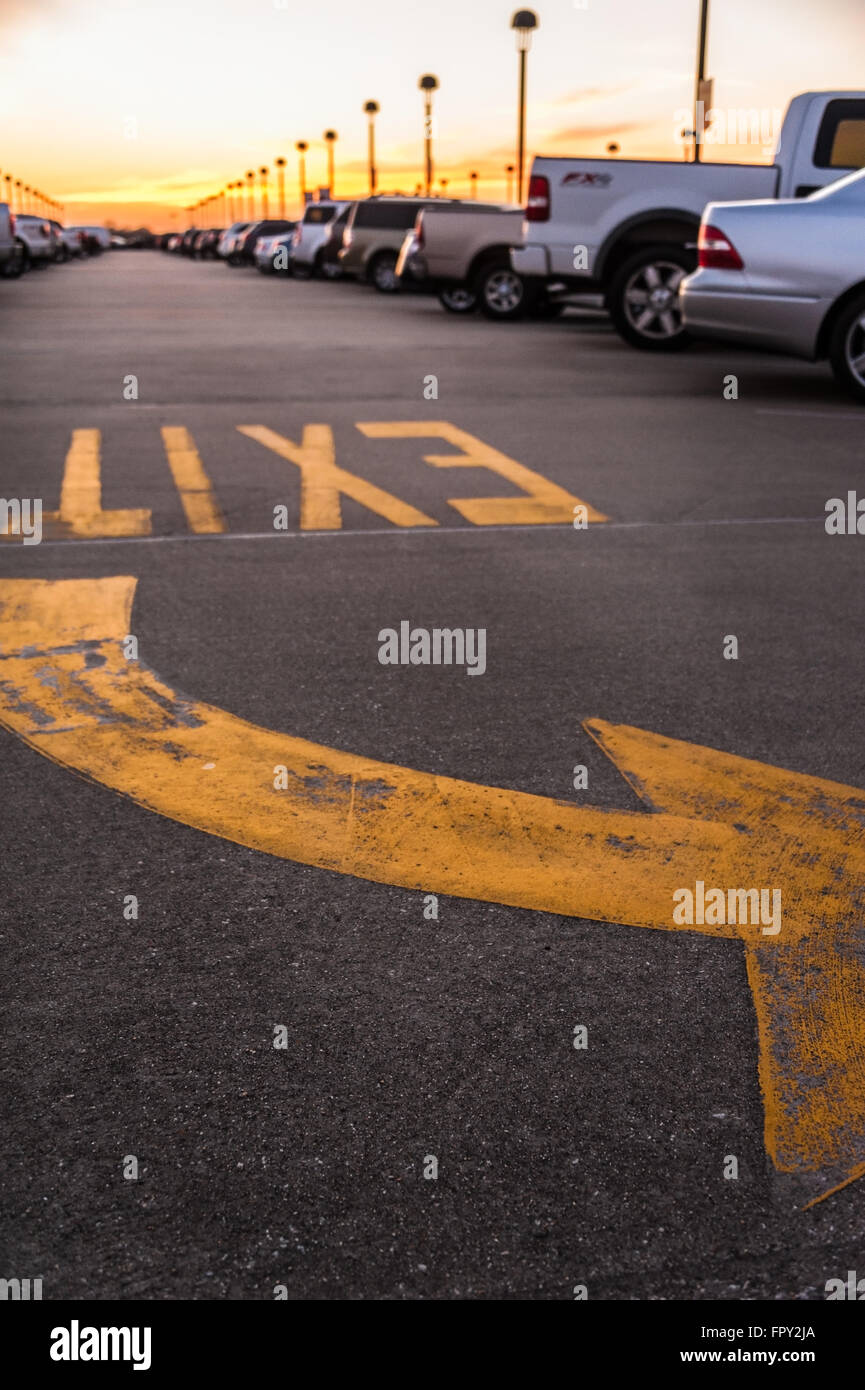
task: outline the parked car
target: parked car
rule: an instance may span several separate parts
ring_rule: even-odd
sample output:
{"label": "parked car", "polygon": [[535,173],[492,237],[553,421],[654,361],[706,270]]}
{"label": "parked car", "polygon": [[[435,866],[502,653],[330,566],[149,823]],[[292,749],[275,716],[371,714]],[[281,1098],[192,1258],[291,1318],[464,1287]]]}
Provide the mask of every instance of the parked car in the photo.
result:
{"label": "parked car", "polygon": [[228,264],[234,267],[255,263],[255,248],[259,239],[265,236],[292,230],[292,224],[283,219],[267,219],[250,224],[247,229],[236,237],[227,258]]}
{"label": "parked car", "polygon": [[291,274],[291,243],[296,223],[289,223],[289,229],[282,232],[261,237],[256,242],[253,261],[260,272],[269,274],[278,273]]}
{"label": "parked car", "polygon": [[529,297],[522,279],[510,266],[510,249],[521,242],[523,212],[521,208],[479,203],[472,201],[429,204],[418,213],[414,227],[405,237],[398,259],[396,273],[402,283],[412,283],[437,293],[444,308],[453,313],[472,313],[479,305],[486,316],[496,319],[520,318],[529,306]]}
{"label": "parked car", "polygon": [[304,210],[303,217],[295,228],[292,243],[292,272],[297,279],[309,278],[321,268],[320,254],[323,250],[328,225],[344,210],[354,205],[343,201],[310,203]]}
{"label": "parked car", "polygon": [[29,214],[17,214],[15,221],[15,230],[16,236],[21,244],[25,267],[31,264],[43,266],[52,262],[56,257],[59,239],[49,222],[43,218]]}
{"label": "parked car", "polygon": [[[802,200],[710,204],[705,211],[698,239],[699,269],[681,282],[680,303],[685,334],[734,341],[813,361],[829,359],[837,381],[852,395],[865,403],[865,173],[863,169]],[[655,312],[648,303],[645,312]]]}
{"label": "parked car", "polygon": [[0,202],[0,274],[5,278],[18,278],[24,268],[24,258],[22,246],[15,234],[16,219],[7,202]]}
{"label": "parked car", "polygon": [[196,241],[195,254],[199,259],[217,258],[217,245],[224,229],[218,228],[212,228],[200,233]]}
{"label": "parked car", "polygon": [[316,267],[323,277],[329,279],[339,279],[342,274],[339,256],[343,246],[344,235],[354,204],[346,204],[340,213],[327,224],[324,233],[322,243],[316,255]]}
{"label": "parked car", "polygon": [[110,250],[111,242],[111,232],[104,227],[96,225],[79,225],[67,230],[80,231],[84,234],[85,245],[91,254],[95,254],[102,250]]}
{"label": "parked car", "polygon": [[169,234],[169,235],[165,244],[165,248],[167,251],[175,253],[179,251],[181,237],[178,233]]}
{"label": "parked car", "polygon": [[[705,204],[715,200],[805,197],[861,165],[865,139],[865,92],[809,92],[793,98],[785,115],[773,166],[600,158],[536,158],[532,165],[521,247],[511,251],[511,265],[524,279],[552,294],[565,289],[602,292],[616,328],[633,345],[655,350],[675,348],[682,329],[676,294],[678,280],[695,268],[697,231]],[[644,328],[643,295],[649,291],[667,306],[662,330]]]}
{"label": "parked car", "polygon": [[234,223],[222,233],[217,243],[217,255],[226,260],[237,237],[247,230],[252,224],[247,221],[239,221]]}
{"label": "parked car", "polygon": [[82,258],[86,253],[83,232],[79,229],[64,227],[54,224],[58,227],[61,239],[69,257]]}
{"label": "parked car", "polygon": [[442,200],[410,198],[394,195],[373,196],[353,206],[343,237],[343,245],[339,255],[339,263],[344,275],[365,279],[382,293],[394,293],[401,287],[396,270],[399,253],[407,231],[412,228],[421,209],[436,204],[442,205]]}

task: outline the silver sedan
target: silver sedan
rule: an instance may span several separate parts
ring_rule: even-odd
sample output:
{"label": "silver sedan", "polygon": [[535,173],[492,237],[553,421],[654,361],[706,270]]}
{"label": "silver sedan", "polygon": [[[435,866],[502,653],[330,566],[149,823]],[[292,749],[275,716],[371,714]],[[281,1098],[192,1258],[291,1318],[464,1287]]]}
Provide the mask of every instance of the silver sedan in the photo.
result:
{"label": "silver sedan", "polygon": [[699,268],[681,282],[679,293],[684,325],[689,334],[739,342],[815,361],[829,358],[837,380],[854,396],[865,403],[865,170],[858,171],[803,199],[710,204],[704,212],[699,237]]}

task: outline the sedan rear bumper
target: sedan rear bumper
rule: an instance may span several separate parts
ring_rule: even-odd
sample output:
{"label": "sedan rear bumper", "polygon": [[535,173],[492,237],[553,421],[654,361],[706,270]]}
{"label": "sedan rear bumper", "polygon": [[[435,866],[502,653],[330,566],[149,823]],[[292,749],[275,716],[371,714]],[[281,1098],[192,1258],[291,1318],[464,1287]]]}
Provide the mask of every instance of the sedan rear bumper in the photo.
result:
{"label": "sedan rear bumper", "polygon": [[680,303],[685,328],[695,336],[731,341],[811,360],[815,358],[819,331],[831,301],[819,298],[757,293],[749,290],[744,276],[738,273],[700,270],[683,279],[680,288]]}

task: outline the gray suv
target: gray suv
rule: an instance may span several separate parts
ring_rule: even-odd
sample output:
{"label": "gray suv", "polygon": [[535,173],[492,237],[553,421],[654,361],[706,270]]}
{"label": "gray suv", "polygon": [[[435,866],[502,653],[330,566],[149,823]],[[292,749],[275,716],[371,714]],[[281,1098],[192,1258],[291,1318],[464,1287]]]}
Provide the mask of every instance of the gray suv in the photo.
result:
{"label": "gray suv", "polygon": [[396,271],[400,249],[406,233],[414,224],[419,211],[426,207],[445,205],[445,200],[384,195],[369,198],[355,204],[350,214],[339,254],[339,265],[345,275],[366,280],[382,293],[394,293],[401,287]]}

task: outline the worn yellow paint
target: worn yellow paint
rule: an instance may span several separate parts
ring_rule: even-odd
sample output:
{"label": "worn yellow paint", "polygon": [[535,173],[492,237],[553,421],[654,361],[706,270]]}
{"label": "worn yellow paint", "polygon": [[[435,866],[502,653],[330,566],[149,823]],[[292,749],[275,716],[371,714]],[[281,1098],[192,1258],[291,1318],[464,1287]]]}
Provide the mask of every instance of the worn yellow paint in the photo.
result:
{"label": "worn yellow paint", "polygon": [[301,444],[296,444],[264,426],[238,426],[238,430],[299,467],[301,471],[301,530],[333,530],[342,528],[340,495],[345,495],[399,527],[436,526],[437,522],[422,512],[382,489],[336,465],[333,437],[330,427],[322,424],[312,424],[304,427]]}
{"label": "worn yellow paint", "polygon": [[65,462],[59,510],[43,513],[43,532],[46,536],[111,537],[149,535],[151,530],[151,511],[147,509],[125,509],[103,510],[101,502],[101,432],[96,429],[74,429]]}
{"label": "worn yellow paint", "polygon": [[184,427],[167,426],[162,428],[161,433],[170,469],[182,503],[190,530],[197,533],[224,533],[227,527],[191,433]]}
{"label": "worn yellow paint", "polygon": [[477,525],[525,525],[573,522],[575,505],[586,506],[586,520],[593,522],[607,521],[606,516],[553,482],[488,445],[473,435],[447,422],[358,422],[357,427],[366,437],[387,439],[437,437],[453,445],[462,453],[424,456],[424,462],[439,468],[483,468],[498,474],[527,495],[519,497],[490,497],[470,499],[448,499],[448,504],[468,520]]}
{"label": "worn yellow paint", "polygon": [[[861,920],[865,894],[865,799],[859,790],[623,726],[593,720],[585,726],[650,809],[637,812],[612,811],[466,782],[377,761],[249,724],[226,711],[177,694],[145,666],[122,656],[137,580],[122,576],[92,580],[0,580],[0,721],[42,754],[179,822],[277,856],[379,882],[595,920],[668,930],[695,930],[743,942],[756,1013],[767,1150],[778,1172],[797,1176],[798,1194],[816,1201],[862,1173],[865,1162],[865,958]],[[674,926],[672,893],[700,879],[708,885],[781,888],[784,919],[779,937],[765,937],[757,926]],[[288,768],[288,788],[274,789],[275,770]]]}

